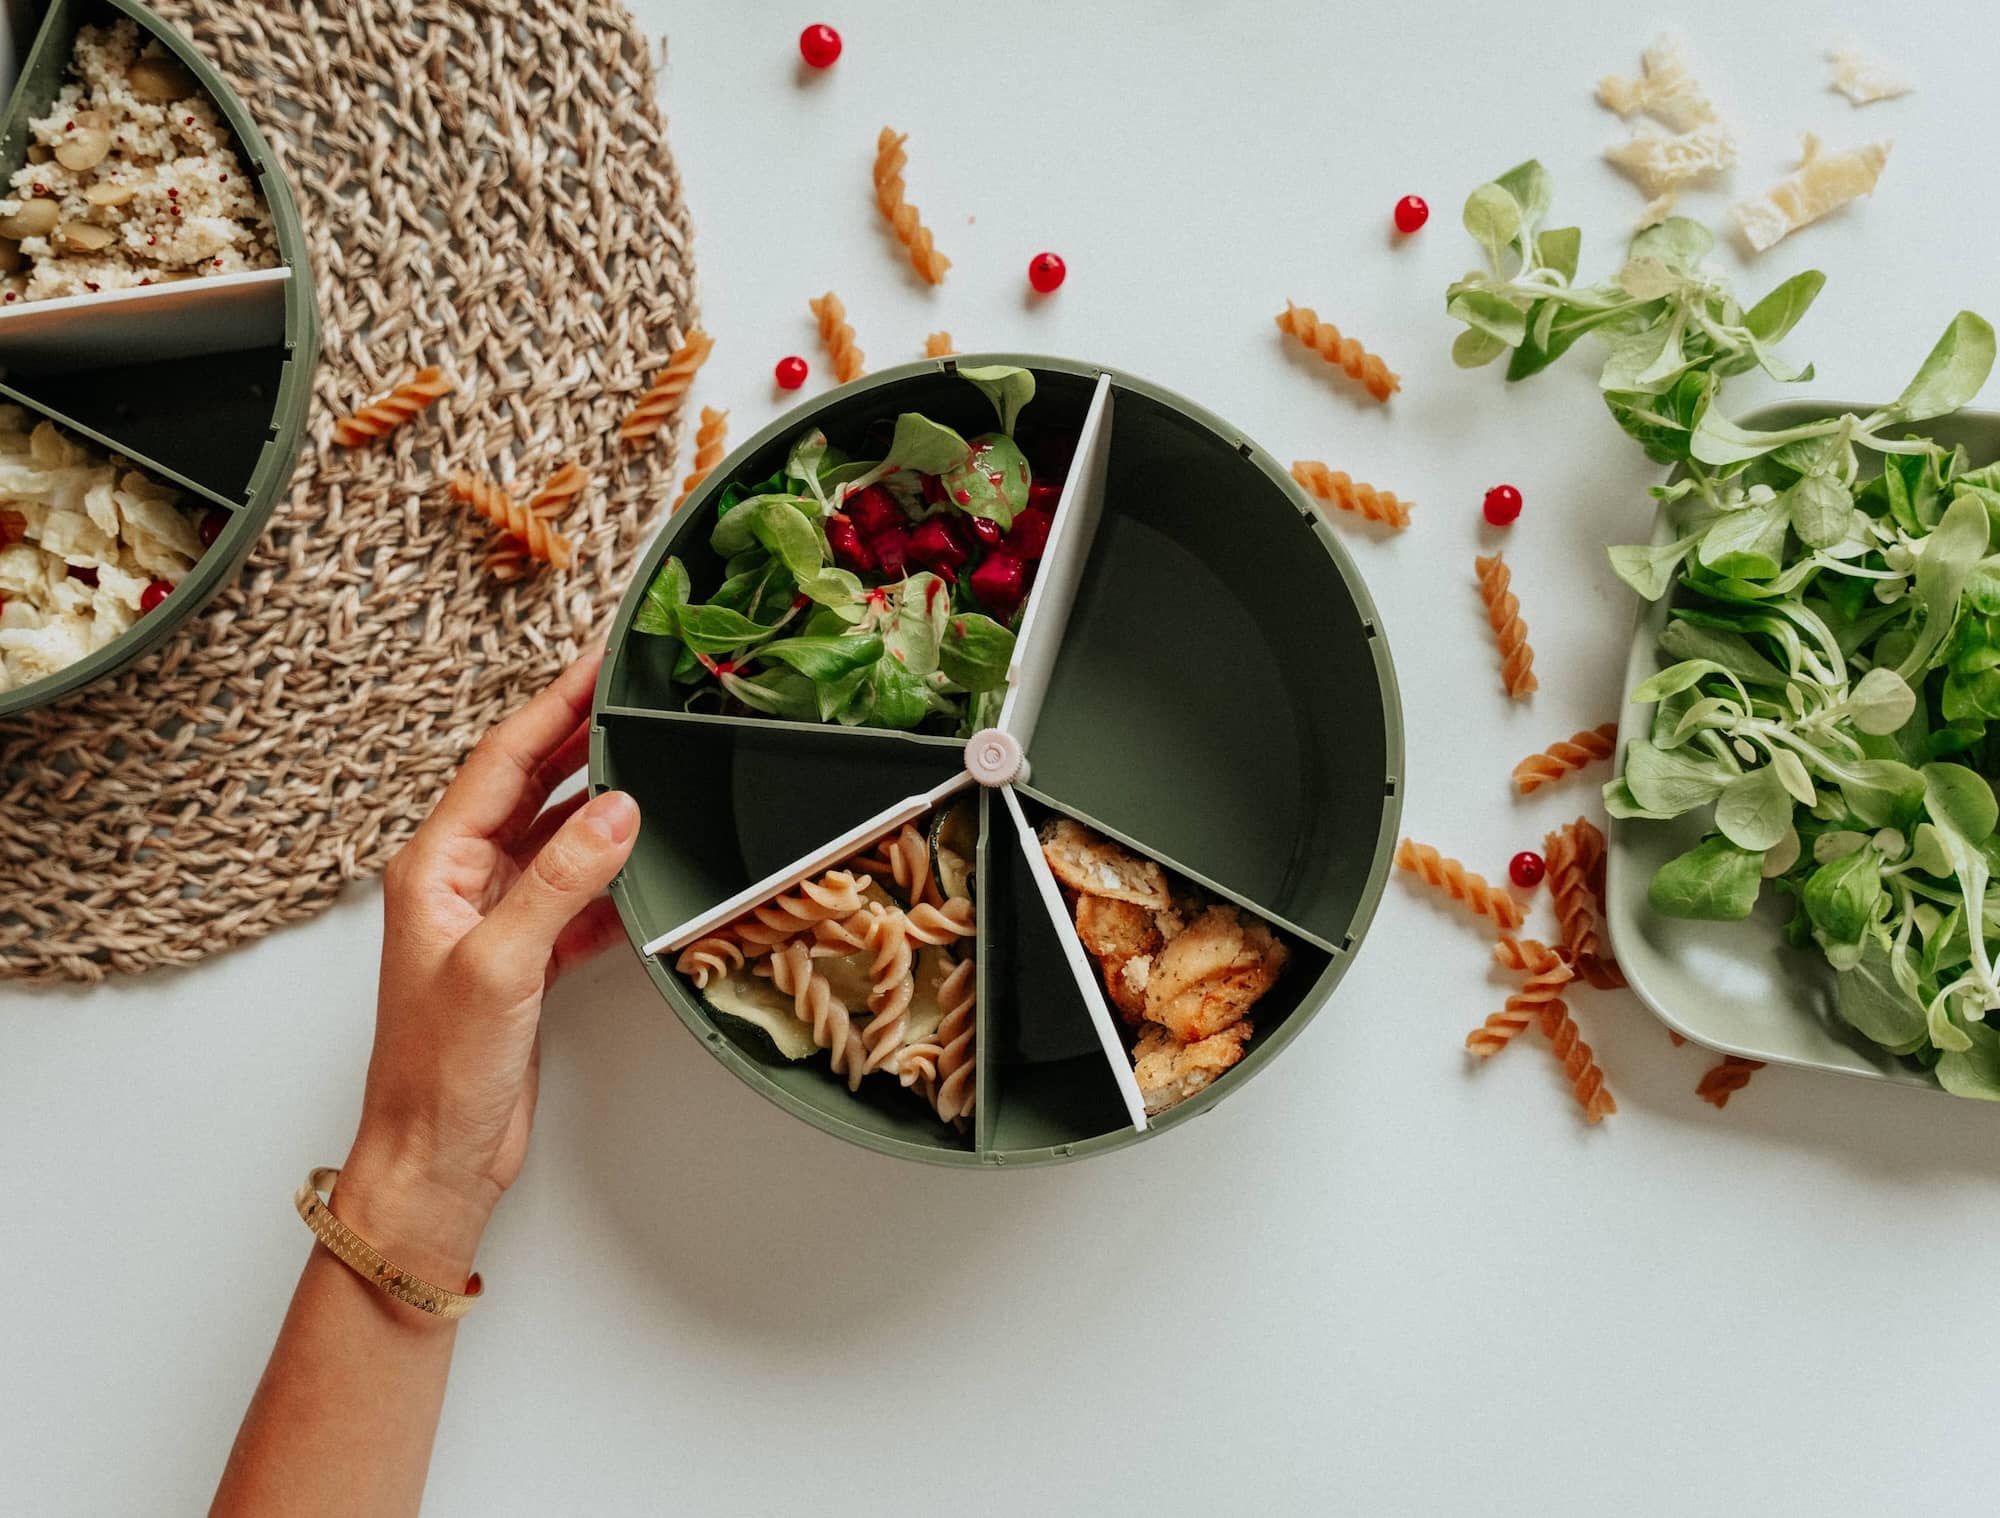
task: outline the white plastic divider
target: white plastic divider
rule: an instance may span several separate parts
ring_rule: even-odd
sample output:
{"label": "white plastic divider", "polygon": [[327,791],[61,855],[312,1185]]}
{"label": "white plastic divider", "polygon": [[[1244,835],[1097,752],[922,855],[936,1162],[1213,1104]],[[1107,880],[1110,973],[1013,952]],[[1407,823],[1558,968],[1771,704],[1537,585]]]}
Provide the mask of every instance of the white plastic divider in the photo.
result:
{"label": "white plastic divider", "polygon": [[1009,687],[996,724],[1025,748],[1029,747],[1103,509],[1112,418],[1112,394],[1109,374],[1100,376],[1080,433],[1035,583],[1028,598],[1007,675]]}
{"label": "white plastic divider", "polygon": [[720,928],[752,908],[845,861],[868,844],[920,816],[946,798],[973,784],[971,774],[962,772],[924,793],[908,797],[836,838],[812,854],[751,885],[706,912],[643,944],[641,952],[648,956],[679,950]]}
{"label": "white plastic divider", "polygon": [[286,284],[293,275],[289,266],[216,275],[175,282],[0,306],[0,367],[19,373],[47,373],[138,364],[160,360],[275,346],[284,341]]}
{"label": "white plastic divider", "polygon": [[1143,1097],[1136,1083],[1133,1067],[1088,955],[1064,903],[1058,884],[1012,786],[1002,789],[1032,876],[1053,922],[1078,989],[1082,995],[1134,1129],[1143,1131],[1148,1125]]}

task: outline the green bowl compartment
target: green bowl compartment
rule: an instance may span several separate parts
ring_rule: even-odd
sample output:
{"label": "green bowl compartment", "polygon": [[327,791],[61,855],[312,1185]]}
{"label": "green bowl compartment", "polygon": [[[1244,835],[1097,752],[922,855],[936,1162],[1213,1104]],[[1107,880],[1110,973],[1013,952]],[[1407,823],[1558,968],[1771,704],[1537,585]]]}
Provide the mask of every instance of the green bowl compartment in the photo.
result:
{"label": "green bowl compartment", "polygon": [[[1031,774],[1015,787],[1032,821],[1058,811],[1075,817],[1263,917],[1292,941],[1294,963],[1254,1015],[1259,1029],[1240,1064],[1200,1095],[1147,1124],[1146,1134],[1192,1120],[1274,1058],[1336,986],[1372,916],[1387,875],[1400,813],[1401,729],[1394,674],[1373,606],[1335,534],[1278,463],[1210,414],[1144,382],[1113,374],[1109,470],[1100,525],[1028,752]],[[620,606],[597,694],[591,784],[633,789],[645,814],[639,850],[613,889],[634,943],[645,944],[855,827],[853,811],[828,811],[824,778],[887,764],[894,772],[854,805],[866,816],[927,789],[959,768],[958,741],[667,711],[675,643],[630,631],[646,587],[668,552],[686,561],[699,594],[717,583],[720,567],[707,545],[715,497],[730,480],[757,480],[779,468],[796,433],[816,424],[838,443],[903,410],[921,410],[969,434],[991,428],[991,409],[943,360],[872,375],[778,420],[725,460],[648,553]],[[689,1029],[753,1087],[820,1127],[883,1152],[948,1163],[1031,1164],[1098,1153],[1139,1138],[1064,950],[1065,927],[1052,920],[1003,797],[981,795],[978,1100],[972,1141],[849,1094],[820,1059],[777,1070],[752,1060],[711,1022],[667,955],[647,957],[648,972]],[[1064,360],[981,354],[1034,369],[1039,391],[1021,426],[1033,460],[1036,435],[1078,428],[1103,369]],[[767,745],[771,790],[755,792],[774,837],[769,858],[743,847],[743,804],[715,805],[712,791],[743,745]],[[676,733],[671,754],[641,741],[660,728]]]}
{"label": "green bowl compartment", "polygon": [[215,69],[183,35],[134,0],[54,0],[45,14],[0,121],[0,177],[9,176],[24,161],[29,120],[46,112],[61,87],[78,29],[126,17],[160,40],[188,67],[219,108],[235,138],[237,152],[271,210],[281,259],[292,271],[284,286],[286,338],[283,345],[57,374],[8,373],[0,382],[0,397],[56,422],[66,431],[184,491],[191,509],[219,508],[232,514],[224,530],[165,604],[110,644],[56,674],[0,696],[0,717],[43,705],[119,670],[163,643],[236,576],[289,483],[302,440],[320,338],[305,236],[291,192],[262,133]]}

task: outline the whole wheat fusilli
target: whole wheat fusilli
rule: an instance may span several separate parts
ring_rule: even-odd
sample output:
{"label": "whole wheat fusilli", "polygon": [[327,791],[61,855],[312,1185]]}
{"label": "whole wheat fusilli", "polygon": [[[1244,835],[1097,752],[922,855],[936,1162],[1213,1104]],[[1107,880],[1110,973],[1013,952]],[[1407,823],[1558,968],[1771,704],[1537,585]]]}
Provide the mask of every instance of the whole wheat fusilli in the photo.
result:
{"label": "whole wheat fusilli", "polygon": [[1526,625],[1520,614],[1518,599],[1510,589],[1511,573],[1500,554],[1475,558],[1481,598],[1501,655],[1503,684],[1507,694],[1514,699],[1523,699],[1538,689],[1538,681],[1533,671],[1533,651],[1528,642]]}
{"label": "whole wheat fusilli", "polygon": [[1617,723],[1606,723],[1551,744],[1544,750],[1522,760],[1511,772],[1519,795],[1526,795],[1596,763],[1610,759],[1616,750]]}
{"label": "whole wheat fusilli", "polygon": [[839,383],[849,382],[863,375],[865,355],[856,343],[854,328],[847,322],[844,305],[836,294],[830,291],[809,301],[809,307],[816,320],[820,340],[828,355]]}
{"label": "whole wheat fusilli", "polygon": [[[551,523],[567,513],[591,482],[590,473],[578,462],[572,459],[562,466],[529,497],[523,508],[530,516]],[[486,556],[485,565],[501,581],[517,579],[529,570],[536,557],[522,540],[510,533]]]}
{"label": "whole wheat fusilli", "polygon": [[1275,323],[1281,332],[1294,338],[1364,386],[1376,400],[1386,402],[1400,387],[1400,378],[1389,370],[1382,359],[1366,350],[1359,342],[1344,336],[1335,325],[1320,320],[1313,308],[1300,307],[1288,301],[1285,311],[1276,316]]}
{"label": "whole wheat fusilli", "polygon": [[1765,1062],[1729,1055],[1704,1073],[1697,1085],[1696,1095],[1719,1109],[1725,1107],[1733,1094],[1743,1089],[1757,1070],[1762,1069]]}
{"label": "whole wheat fusilli", "polygon": [[907,933],[914,941],[931,945],[947,944],[973,935],[976,929],[974,902],[965,897],[952,897],[939,906],[925,902],[914,906],[906,913]]}
{"label": "whole wheat fusilli", "polygon": [[571,568],[575,564],[576,552],[573,542],[512,498],[504,488],[490,479],[460,471],[451,476],[449,490],[453,499],[465,505],[515,539],[528,555],[559,569]]}
{"label": "whole wheat fusilli", "polygon": [[1477,1056],[1491,1057],[1537,1020],[1547,1003],[1557,999],[1562,987],[1574,977],[1574,969],[1561,954],[1533,940],[1517,940],[1507,936],[1494,945],[1494,957],[1503,967],[1527,973],[1528,977],[1518,992],[1508,997],[1502,1010],[1488,1016],[1481,1027],[1466,1035],[1466,1048]]}
{"label": "whole wheat fusilli", "polygon": [[870,878],[832,870],[816,880],[808,880],[745,913],[724,930],[748,949],[772,950],[797,936],[811,934],[816,924],[826,920],[847,918],[863,909]]}
{"label": "whole wheat fusilli", "polygon": [[1476,915],[1490,919],[1509,932],[1519,928],[1523,920],[1521,906],[1511,895],[1490,885],[1484,878],[1432,847],[1404,838],[1399,843],[1395,856],[1396,865],[1465,906]]}
{"label": "whole wheat fusilli", "polygon": [[1544,1004],[1539,1013],[1540,1030],[1549,1041],[1587,1121],[1593,1125],[1617,1110],[1615,1101],[1605,1085],[1603,1072],[1596,1062],[1590,1047],[1581,1037],[1577,1026],[1564,1001],[1555,998]]}
{"label": "whole wheat fusilli", "polygon": [[333,423],[332,438],[341,447],[354,447],[385,436],[408,422],[456,387],[437,366],[427,366],[380,397]]}
{"label": "whole wheat fusilli", "polygon": [[1292,463],[1291,472],[1294,479],[1314,496],[1347,513],[1399,530],[1409,526],[1411,504],[1369,484],[1353,480],[1348,474],[1317,461],[1303,460]]}
{"label": "whole wheat fusilli", "polygon": [[905,914],[893,909],[872,914],[863,944],[870,955],[868,970],[870,981],[869,1005],[872,1016],[860,1035],[866,1048],[864,1073],[884,1067],[894,1074],[908,1025],[910,1005],[914,996],[913,957]]}
{"label": "whole wheat fusilli", "polygon": [[696,452],[692,467],[673,506],[674,511],[679,510],[706,479],[723,457],[726,449],[727,411],[703,407],[696,435]]}
{"label": "whole wheat fusilli", "polygon": [[670,353],[667,363],[622,422],[619,431],[620,440],[630,446],[651,440],[678,415],[696,374],[712,351],[713,340],[700,328],[691,328],[682,344]]}
{"label": "whole wheat fusilli", "polygon": [[833,1073],[846,1076],[850,1091],[858,1089],[866,1068],[866,1049],[846,1007],[833,992],[827,979],[816,970],[804,943],[790,943],[757,965],[756,973],[769,976],[780,993],[793,998],[796,1015],[809,1026],[814,1043],[829,1052]]}
{"label": "whole wheat fusilli", "polygon": [[909,134],[899,134],[886,125],[879,134],[873,174],[878,209],[907,253],[911,267],[932,286],[941,283],[952,261],[936,249],[931,231],[923,225],[917,208],[907,200],[903,172],[908,157],[904,147]]}

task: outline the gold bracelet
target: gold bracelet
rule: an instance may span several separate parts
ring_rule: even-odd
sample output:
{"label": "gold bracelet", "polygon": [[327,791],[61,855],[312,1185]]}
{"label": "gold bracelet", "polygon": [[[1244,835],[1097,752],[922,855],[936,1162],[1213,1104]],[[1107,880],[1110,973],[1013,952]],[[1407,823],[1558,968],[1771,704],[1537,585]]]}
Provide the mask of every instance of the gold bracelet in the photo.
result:
{"label": "gold bracelet", "polygon": [[464,1315],[483,1291],[482,1279],[476,1272],[469,1277],[463,1294],[436,1285],[399,1269],[333,1215],[327,1203],[340,1172],[336,1167],[314,1168],[294,1198],[300,1216],[328,1251],[373,1285],[407,1305],[444,1320],[454,1320]]}

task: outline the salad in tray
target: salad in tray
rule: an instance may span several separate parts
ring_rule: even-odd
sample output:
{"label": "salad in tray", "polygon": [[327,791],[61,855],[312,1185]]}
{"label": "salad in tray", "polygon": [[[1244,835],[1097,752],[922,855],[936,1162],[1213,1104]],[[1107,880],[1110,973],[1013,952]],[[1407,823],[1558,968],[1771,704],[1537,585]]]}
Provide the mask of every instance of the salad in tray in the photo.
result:
{"label": "salad in tray", "polygon": [[1577,284],[1578,231],[1543,227],[1551,198],[1543,169],[1531,161],[1473,192],[1464,216],[1489,263],[1450,288],[1447,309],[1465,325],[1453,353],[1467,367],[1508,355],[1510,380],[1540,372],[1589,331],[1608,341],[1600,382],[1612,417],[1657,461],[1675,466],[1671,482],[1655,489],[1671,528],[1656,543],[1611,548],[1614,570],[1646,599],[1673,598],[1661,645],[1668,664],[1632,694],[1654,710],[1649,731],[1627,732],[1622,773],[1604,791],[1614,817],[1664,820],[1697,812],[1710,822],[1704,839],[1657,870],[1647,898],[1654,912],[1678,918],[1741,920],[1769,892],[1786,906],[1788,939],[1817,946],[1836,973],[1838,1013],[1869,1040],[1927,1066],[1950,1092],[2000,1100],[1999,812],[1991,782],[2000,763],[2000,462],[1975,460],[1914,430],[1967,404],[1995,362],[1994,329],[1971,312],[1957,314],[1897,399],[1868,413],[1835,415],[1770,432],[1733,423],[1721,403],[1727,380],[1756,367],[1785,382],[1811,377],[1775,352],[1824,283],[1817,271],[1797,274],[1746,310],[1704,260],[1713,241],[1701,225],[1676,217],[1638,234],[1613,280]]}
{"label": "salad in tray", "polygon": [[656,574],[634,627],[680,643],[673,675],[686,707],[799,721],[971,734],[997,718],[1022,607],[1051,531],[1067,454],[1032,463],[1014,437],[1017,418],[1035,394],[1034,376],[1023,368],[995,365],[956,371],[990,398],[999,428],[969,439],[917,413],[903,413],[869,453],[851,457],[816,428],[799,435],[780,471],[756,483],[730,482],[720,493],[709,545],[723,562],[722,580],[699,596],[682,559],[671,555]]}

